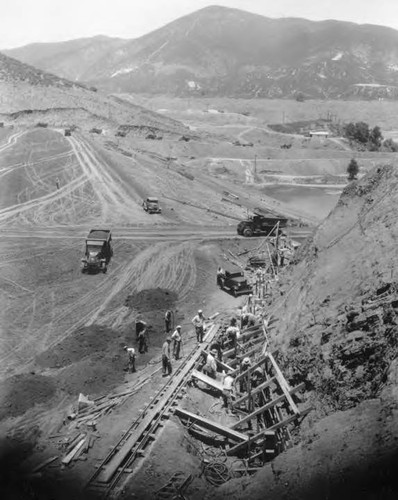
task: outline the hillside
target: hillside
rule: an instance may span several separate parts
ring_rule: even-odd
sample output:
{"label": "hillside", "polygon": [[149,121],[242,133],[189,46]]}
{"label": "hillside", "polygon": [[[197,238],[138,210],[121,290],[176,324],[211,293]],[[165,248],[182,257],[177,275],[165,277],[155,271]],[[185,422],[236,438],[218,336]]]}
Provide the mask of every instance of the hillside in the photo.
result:
{"label": "hillside", "polygon": [[187,127],[175,120],[151,111],[141,106],[114,98],[110,98],[94,89],[90,89],[83,85],[54,75],[38,69],[0,53],[0,120],[7,125],[36,125],[39,121],[55,127],[77,127],[82,130],[88,131],[94,128],[101,130],[115,133],[120,127],[127,127],[131,135],[145,136],[150,130],[158,130],[170,135],[179,137],[188,132]]}
{"label": "hillside", "polygon": [[396,444],[397,436],[397,368],[398,364],[397,323],[398,292],[395,270],[398,263],[397,242],[397,198],[398,176],[394,167],[384,166],[373,170],[359,182],[355,182],[345,189],[337,206],[303,249],[300,261],[277,293],[272,310],[274,317],[273,341],[280,361],[293,384],[305,381],[307,395],[314,409],[300,427],[298,445],[284,453],[248,481],[233,481],[221,489],[217,498],[230,498],[231,493],[240,498],[261,499],[265,488],[270,499],[366,498],[395,499],[397,488],[395,470],[397,465]]}
{"label": "hillside", "polygon": [[92,83],[111,92],[166,93],[174,95],[193,95],[254,97],[293,97],[299,92],[311,98],[395,98],[398,94],[398,32],[389,28],[336,21],[315,22],[296,18],[272,19],[235,9],[213,6],[194,12],[142,37],[126,41],[102,37],[56,44],[37,44],[7,51],[9,55],[69,78]]}

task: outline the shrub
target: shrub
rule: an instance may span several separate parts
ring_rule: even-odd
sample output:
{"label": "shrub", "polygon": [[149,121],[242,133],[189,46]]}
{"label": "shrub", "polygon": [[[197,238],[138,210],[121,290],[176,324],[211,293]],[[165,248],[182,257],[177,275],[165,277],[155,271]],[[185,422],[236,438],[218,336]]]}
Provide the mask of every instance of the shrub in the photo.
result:
{"label": "shrub", "polygon": [[348,180],[352,181],[352,180],[356,179],[357,175],[359,171],[359,167],[357,162],[353,157],[350,162],[347,168],[348,178]]}

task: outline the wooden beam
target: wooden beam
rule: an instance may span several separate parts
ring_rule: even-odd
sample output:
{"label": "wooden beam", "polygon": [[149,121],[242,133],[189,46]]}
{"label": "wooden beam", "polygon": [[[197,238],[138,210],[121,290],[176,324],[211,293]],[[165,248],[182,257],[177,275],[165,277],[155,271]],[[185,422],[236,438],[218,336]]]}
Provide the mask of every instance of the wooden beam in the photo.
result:
{"label": "wooden beam", "polygon": [[[285,385],[280,379],[279,375],[277,375],[277,379],[281,388],[285,395],[285,396],[289,403],[292,409],[295,414],[299,414],[300,412],[292,397],[290,393],[291,391],[288,390]],[[305,385],[306,384],[302,383],[300,384],[294,388],[294,392],[296,392],[304,388]]]}
{"label": "wooden beam", "polygon": [[249,437],[246,435],[237,431],[231,429],[218,423],[185,410],[178,407],[175,411],[175,414],[182,418],[188,419],[192,421],[197,425],[201,427],[216,433],[224,436],[235,441],[243,442],[248,441]]}
{"label": "wooden beam", "polygon": [[[239,357],[241,358],[248,357],[252,356],[254,354],[258,351],[261,350],[261,344],[263,343],[263,339],[261,339],[261,342],[257,343],[253,348],[245,352],[242,352]],[[239,363],[239,359],[237,358],[235,358],[235,359],[229,362],[230,366],[235,367],[235,365]]]}
{"label": "wooden beam", "polygon": [[[215,360],[218,366],[222,368],[224,370],[232,372],[235,370],[227,364],[219,360],[217,359],[219,358],[215,358]],[[206,355],[207,357],[208,352],[204,350],[202,350],[202,354]]]}
{"label": "wooden beam", "polygon": [[286,388],[289,392],[290,391],[290,387],[288,383],[280,369],[275,360],[273,356],[270,352],[267,352],[266,355],[270,360],[273,367],[277,376],[280,378],[281,384],[283,384]]}
{"label": "wooden beam", "polygon": [[[252,388],[251,395],[252,396],[260,392],[267,387],[271,385],[276,382],[276,377],[272,377],[272,378],[261,384],[257,387],[253,389]],[[233,406],[238,406],[249,398],[250,397],[246,394],[237,400],[233,403]]]}
{"label": "wooden beam", "polygon": [[297,415],[293,415],[282,421],[274,425],[269,428],[262,431],[248,439],[248,441],[244,443],[240,443],[226,451],[227,455],[234,455],[238,451],[244,446],[248,446],[259,439],[271,432],[275,433],[276,430],[284,426],[288,425],[298,419],[300,417]]}
{"label": "wooden beam", "polygon": [[222,392],[222,388],[223,384],[219,381],[210,377],[203,373],[199,371],[194,369],[193,371],[192,369],[192,377],[208,385],[213,388]]}
{"label": "wooden beam", "polygon": [[[234,429],[240,425],[255,417],[261,413],[263,413],[276,405],[282,401],[286,398],[285,391],[284,393],[263,406],[254,411],[248,415],[238,422],[231,426],[231,429]],[[303,383],[297,386],[290,389],[290,394],[294,394],[295,392],[300,391],[303,387]],[[300,416],[300,412],[294,416]]]}
{"label": "wooden beam", "polygon": [[239,421],[235,423],[230,427],[234,429],[245,423],[260,414],[261,414],[270,409],[285,399],[285,394],[281,394],[283,395],[277,397],[248,415]]}

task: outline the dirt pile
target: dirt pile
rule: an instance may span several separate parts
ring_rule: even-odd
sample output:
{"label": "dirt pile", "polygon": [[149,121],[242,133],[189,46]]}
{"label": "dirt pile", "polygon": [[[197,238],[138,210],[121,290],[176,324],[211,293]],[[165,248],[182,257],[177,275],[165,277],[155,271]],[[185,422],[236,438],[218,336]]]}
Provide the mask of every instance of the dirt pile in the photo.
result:
{"label": "dirt pile", "polygon": [[0,387],[0,420],[10,416],[14,417],[23,414],[30,408],[36,404],[47,402],[52,398],[56,390],[56,386],[54,382],[51,378],[45,376],[34,374],[20,374],[12,377],[6,380]]}

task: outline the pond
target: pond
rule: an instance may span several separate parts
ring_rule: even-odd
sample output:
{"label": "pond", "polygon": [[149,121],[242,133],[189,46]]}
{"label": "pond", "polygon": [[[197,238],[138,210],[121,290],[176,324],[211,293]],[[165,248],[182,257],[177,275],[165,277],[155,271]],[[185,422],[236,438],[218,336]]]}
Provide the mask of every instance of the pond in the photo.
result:
{"label": "pond", "polygon": [[339,198],[343,188],[337,188],[333,186],[328,187],[287,185],[285,184],[276,184],[262,188],[263,193],[287,204],[293,209],[303,211],[319,219],[325,218],[335,206]]}

